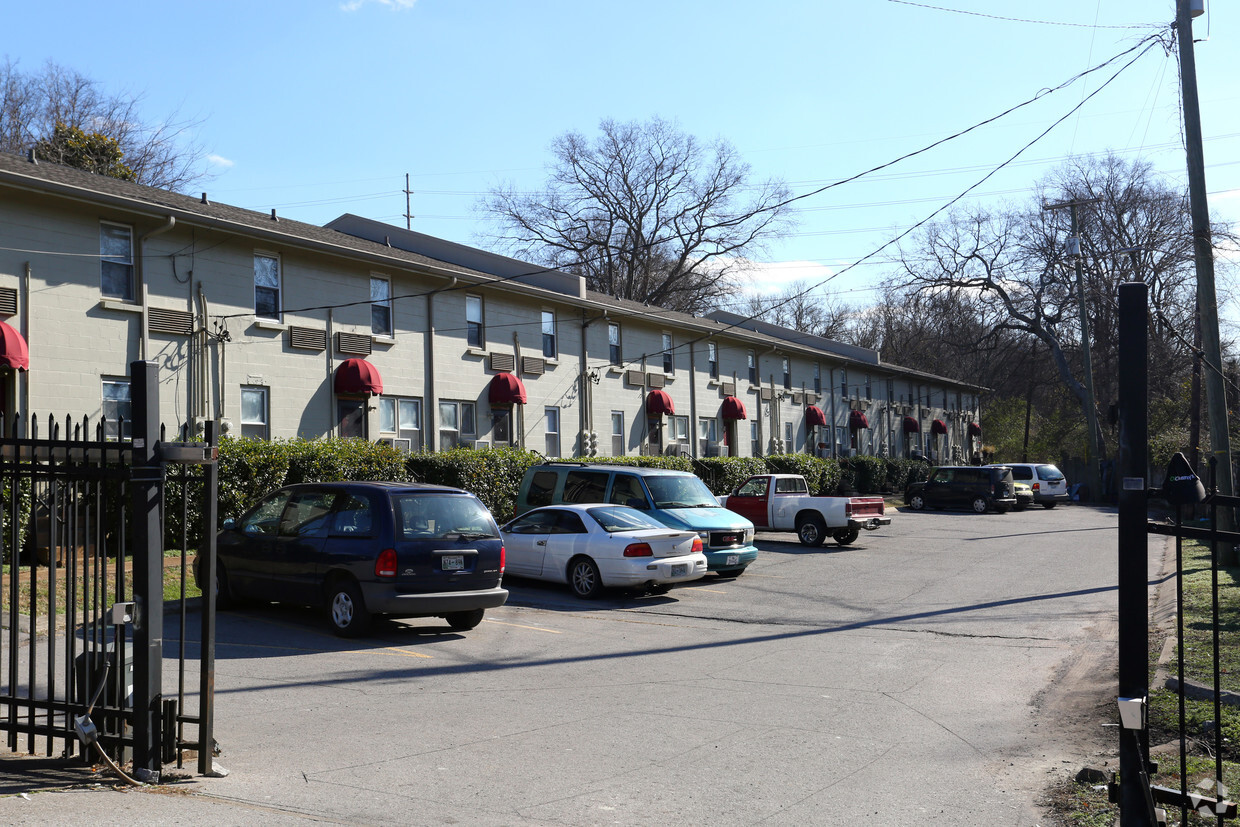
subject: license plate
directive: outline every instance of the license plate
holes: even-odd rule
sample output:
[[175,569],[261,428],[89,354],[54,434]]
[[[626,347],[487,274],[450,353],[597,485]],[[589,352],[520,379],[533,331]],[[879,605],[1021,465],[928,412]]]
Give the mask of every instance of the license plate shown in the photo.
[[441,557],[441,568],[445,571],[455,571],[464,569],[464,555],[445,555]]
[[739,555],[728,555],[726,565],[730,566],[734,566],[739,564]]
[[684,576],[688,573],[687,564],[673,564],[671,567],[671,576],[675,577],[680,576]]

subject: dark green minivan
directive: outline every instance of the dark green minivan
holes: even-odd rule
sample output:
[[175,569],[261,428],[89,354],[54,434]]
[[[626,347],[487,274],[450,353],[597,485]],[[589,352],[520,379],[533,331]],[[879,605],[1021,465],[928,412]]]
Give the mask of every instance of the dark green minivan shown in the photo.
[[980,514],[992,510],[1002,513],[1013,509],[1017,504],[1011,468],[1004,466],[941,466],[932,469],[926,481],[912,483],[905,489],[905,503],[914,510],[922,510],[927,507],[939,509],[946,508],[965,508]]

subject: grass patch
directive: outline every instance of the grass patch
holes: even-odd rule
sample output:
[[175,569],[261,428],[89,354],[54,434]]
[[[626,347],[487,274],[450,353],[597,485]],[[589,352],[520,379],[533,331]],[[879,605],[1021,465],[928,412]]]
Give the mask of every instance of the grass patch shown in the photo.
[[[89,582],[80,569],[75,573],[63,567],[55,570],[55,609],[57,615],[64,615],[68,609],[71,584],[77,611],[81,612],[96,601],[101,601],[105,607],[119,601],[133,600],[133,576],[131,570],[126,572],[123,593],[118,588],[118,575],[114,560],[108,560],[102,593],[100,597],[97,573],[92,566]],[[7,613],[11,586],[10,581],[14,574],[18,577],[18,614],[27,616],[31,615],[32,567],[5,565],[0,576],[0,607]],[[182,583],[179,551],[165,552],[165,563],[163,581],[163,600],[180,600]],[[50,571],[47,566],[36,566],[34,573],[34,615],[47,616],[52,593]],[[185,597],[198,597],[201,593],[195,582],[190,564],[187,559],[185,590]],[[88,589],[91,585],[95,586],[93,595]]]

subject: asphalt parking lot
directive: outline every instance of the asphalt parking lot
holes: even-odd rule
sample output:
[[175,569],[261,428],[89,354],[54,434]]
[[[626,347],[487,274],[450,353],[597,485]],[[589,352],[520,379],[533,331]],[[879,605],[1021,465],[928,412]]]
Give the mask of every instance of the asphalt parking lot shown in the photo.
[[0,800],[0,820],[54,823],[69,810],[100,824],[205,819],[225,823],[705,824],[1040,824],[1039,793],[1054,772],[1076,771],[1104,722],[1101,701],[1113,673],[1116,516],[1110,509],[1066,507],[1009,514],[897,513],[891,527],[864,535],[851,547],[803,548],[789,535],[759,535],[760,559],[739,579],[708,577],[656,597],[612,592],[587,604],[561,586],[506,578],[512,598],[472,632],[453,633],[439,620],[385,623],[366,641],[341,641],[309,610],[269,605],[221,614],[217,650],[217,737],[229,778],[188,780],[154,792],[45,792]]

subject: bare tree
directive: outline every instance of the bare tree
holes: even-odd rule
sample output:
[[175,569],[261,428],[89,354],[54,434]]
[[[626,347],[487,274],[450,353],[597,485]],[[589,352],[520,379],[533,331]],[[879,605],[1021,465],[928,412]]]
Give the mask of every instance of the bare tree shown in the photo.
[[745,299],[743,312],[750,316],[772,324],[835,340],[850,341],[851,320],[858,310],[842,302],[835,296],[820,290],[812,289],[807,282],[800,280],[789,284],[776,295],[767,297],[756,293],[749,293]]
[[89,136],[97,135],[115,142],[123,157],[123,164],[139,183],[171,190],[183,190],[208,177],[204,165],[205,151],[193,141],[192,134],[199,122],[180,118],[176,112],[163,120],[148,123],[140,114],[141,95],[105,94],[96,82],[76,71],[49,61],[38,75],[25,73],[12,61],[7,59],[0,66],[0,151],[23,153],[43,142],[47,146],[56,146],[67,130],[79,130]]
[[[1195,296],[1192,276],[1191,229],[1183,195],[1155,178],[1148,164],[1111,157],[1070,161],[1039,185],[1039,203],[1026,208],[956,213],[947,221],[927,227],[918,237],[913,248],[902,251],[903,274],[896,281],[901,288],[924,297],[949,296],[974,308],[980,323],[976,345],[1013,332],[1044,343],[1061,382],[1084,414],[1087,403],[1079,358],[1082,340],[1074,266],[1063,253],[1068,232],[1066,211],[1043,211],[1045,202],[1092,201],[1078,208],[1090,345],[1094,363],[1095,397],[1103,413],[1116,398],[1117,324],[1116,288],[1120,282],[1139,278],[1151,286],[1151,310],[1156,321],[1151,330],[1151,393],[1175,399],[1188,364]],[[1105,453],[1106,441],[1100,425],[1099,444]]]
[[553,141],[549,177],[544,192],[524,195],[509,186],[494,189],[479,207],[500,221],[501,230],[489,239],[513,254],[550,267],[583,274],[590,288],[614,296],[690,312],[702,312],[715,297],[736,287],[736,273],[744,269],[746,257],[761,249],[764,242],[782,235],[790,224],[787,187],[780,181],[750,182],[750,168],[723,139],[705,146],[670,122],[655,118],[645,123],[604,120],[593,143],[580,133],[568,132]]

